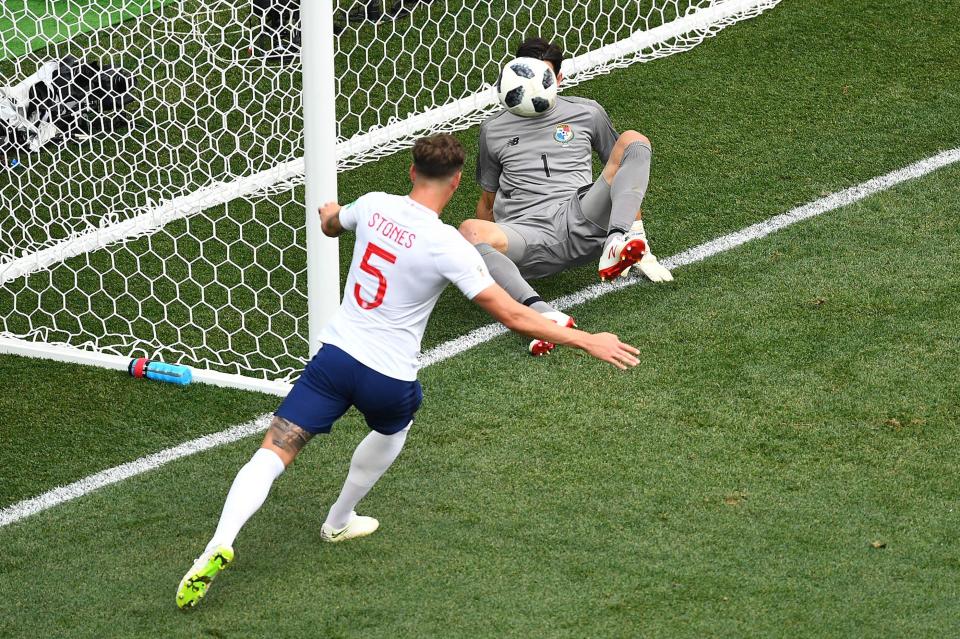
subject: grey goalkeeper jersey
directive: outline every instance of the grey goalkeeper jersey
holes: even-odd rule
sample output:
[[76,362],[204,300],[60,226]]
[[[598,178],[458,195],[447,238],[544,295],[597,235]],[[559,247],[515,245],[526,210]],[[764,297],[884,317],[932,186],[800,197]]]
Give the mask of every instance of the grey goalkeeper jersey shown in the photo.
[[603,163],[607,161],[619,136],[601,105],[590,99],[575,97],[558,97],[554,107],[538,117],[520,117],[505,110],[490,117],[481,125],[477,166],[477,181],[483,190],[496,193],[493,213],[496,222],[535,221],[539,219],[551,219],[558,207],[580,188],[594,182],[592,152],[596,151]]

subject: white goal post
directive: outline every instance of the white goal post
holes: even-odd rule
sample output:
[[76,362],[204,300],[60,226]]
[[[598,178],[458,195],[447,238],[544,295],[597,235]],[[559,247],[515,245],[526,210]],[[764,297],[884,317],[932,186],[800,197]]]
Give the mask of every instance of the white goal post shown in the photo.
[[[46,3],[46,14],[29,14],[4,2],[0,16],[0,132],[4,166],[0,180],[0,352],[125,369],[132,356],[190,365],[198,381],[283,395],[316,344],[318,330],[339,304],[340,260],[336,241],[322,236],[315,211],[322,201],[336,198],[338,173],[402,150],[423,134],[472,127],[498,108],[494,85],[500,66],[529,32],[560,40],[572,57],[563,64],[566,88],[621,67],[686,51],[728,26],[774,7],[781,0],[480,0],[303,0],[298,12],[294,0],[76,0],[70,3]],[[104,102],[75,96],[43,116],[15,87],[44,66],[69,56],[123,71],[136,83],[127,104],[109,113],[115,124],[90,132],[81,125],[106,107]],[[42,117],[57,122],[59,138],[22,140]],[[15,123],[33,118],[31,125],[17,130]],[[275,15],[263,15],[262,6],[273,5]]]

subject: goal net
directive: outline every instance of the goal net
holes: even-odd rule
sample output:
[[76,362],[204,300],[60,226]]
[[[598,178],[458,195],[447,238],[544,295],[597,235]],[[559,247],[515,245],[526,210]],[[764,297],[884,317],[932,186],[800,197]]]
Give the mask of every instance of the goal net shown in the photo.
[[[84,352],[82,360],[114,367],[136,355],[186,364],[225,383],[276,389],[269,382],[290,382],[308,355],[303,138],[299,20],[296,0],[73,0],[63,3],[2,3],[0,16],[0,152],[4,163],[0,182],[0,350],[60,358]],[[337,170],[349,169],[403,149],[421,134],[471,127],[498,108],[493,89],[500,67],[524,36],[533,33],[562,41],[572,59],[564,64],[565,88],[620,67],[688,50],[726,26],[774,7],[780,0],[480,0],[342,0],[333,3]],[[78,61],[96,65],[113,83],[87,80],[66,68]],[[38,113],[40,98],[26,89],[39,73],[57,79]]]

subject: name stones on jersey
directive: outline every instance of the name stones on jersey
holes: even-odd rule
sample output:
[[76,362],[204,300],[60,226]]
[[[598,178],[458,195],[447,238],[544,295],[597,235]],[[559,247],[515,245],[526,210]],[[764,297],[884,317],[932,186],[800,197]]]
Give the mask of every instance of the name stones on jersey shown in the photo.
[[374,212],[371,216],[368,222],[368,226],[374,229],[383,237],[401,247],[406,248],[412,248],[417,235],[411,232],[392,220],[378,212]]
[[408,197],[372,191],[341,212],[341,224],[345,230],[355,230],[353,257],[344,288],[344,297],[340,310],[321,328],[320,341],[337,346],[368,367],[397,380],[416,381],[423,334],[430,315],[442,291],[452,282],[469,300],[494,284],[480,255],[455,228],[442,222],[435,211]]

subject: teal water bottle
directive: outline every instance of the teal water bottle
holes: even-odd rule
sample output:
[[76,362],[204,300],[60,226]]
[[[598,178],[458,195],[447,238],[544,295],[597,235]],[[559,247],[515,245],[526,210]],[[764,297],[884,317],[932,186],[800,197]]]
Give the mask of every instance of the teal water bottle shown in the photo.
[[130,375],[136,378],[141,378],[145,377],[152,380],[184,385],[190,384],[192,378],[192,373],[190,368],[182,365],[172,364],[156,361],[150,361],[145,358],[137,358],[130,361],[128,368]]

